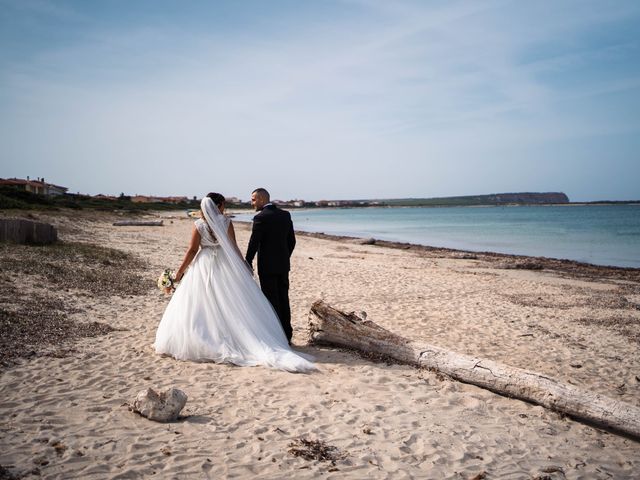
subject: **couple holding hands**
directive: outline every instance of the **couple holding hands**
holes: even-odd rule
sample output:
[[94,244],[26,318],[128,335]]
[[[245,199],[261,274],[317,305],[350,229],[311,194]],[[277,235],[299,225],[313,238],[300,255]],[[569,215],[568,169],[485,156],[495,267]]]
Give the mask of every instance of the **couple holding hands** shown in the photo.
[[[242,366],[260,365],[293,372],[305,372],[317,370],[310,357],[292,350],[290,342],[292,337],[291,316],[288,296],[290,260],[296,241],[290,214],[271,203],[268,191],[260,187],[252,192],[251,204],[258,213],[254,216],[251,236],[245,258],[237,246],[233,222],[224,215],[225,199],[220,193],[210,193],[201,202],[202,217],[195,222],[189,247],[175,278],[181,283],[168,304],[158,328],[154,345],[157,353],[168,355],[180,360],[224,362]],[[257,253],[259,288],[253,277],[252,262]]]

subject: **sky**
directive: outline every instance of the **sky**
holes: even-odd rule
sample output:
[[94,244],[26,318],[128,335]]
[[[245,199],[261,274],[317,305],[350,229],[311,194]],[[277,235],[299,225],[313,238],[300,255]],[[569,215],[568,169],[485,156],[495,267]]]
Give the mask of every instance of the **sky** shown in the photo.
[[254,188],[266,187],[276,199],[343,199],[433,197],[511,192],[564,191],[572,201],[640,200],[640,2],[636,0],[444,1],[323,0],[307,1],[110,0],[98,1],[0,0],[0,177],[39,178],[69,188],[70,193],[202,196],[211,190],[246,200]]

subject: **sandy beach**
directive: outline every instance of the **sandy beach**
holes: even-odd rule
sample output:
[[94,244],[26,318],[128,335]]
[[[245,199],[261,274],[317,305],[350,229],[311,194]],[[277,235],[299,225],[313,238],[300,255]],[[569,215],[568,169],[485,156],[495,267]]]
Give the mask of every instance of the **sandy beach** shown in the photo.
[[[614,479],[637,478],[640,467],[640,443],[535,406],[408,366],[368,360],[351,351],[308,345],[308,315],[311,304],[319,298],[344,311],[366,311],[369,319],[398,334],[459,352],[542,373],[576,386],[640,407],[640,270],[609,268],[502,255],[478,254],[381,243],[366,246],[349,239],[299,233],[290,276],[295,347],[315,357],[321,372],[312,374],[292,374],[259,367],[245,368],[209,363],[190,363],[157,356],[152,347],[157,326],[169,299],[154,286],[163,268],[177,269],[187,247],[193,222],[182,211],[145,214],[144,219],[163,219],[163,227],[113,227],[115,214],[35,212],[32,217],[57,225],[61,241],[94,244],[120,250],[138,262],[112,296],[108,280],[103,289],[91,291],[82,282],[59,290],[44,278],[48,263],[27,273],[10,268],[26,250],[4,249],[2,280],[4,311],[18,308],[15,295],[38,296],[67,304],[63,319],[90,327],[87,336],[15,353],[0,366],[0,478],[177,478],[307,478]],[[130,411],[126,406],[145,388],[182,388],[189,397],[182,420],[165,424],[152,422]],[[320,441],[336,448],[334,461],[310,460],[290,453],[300,439]],[[241,251],[245,250],[250,231],[247,224],[235,224]],[[103,259],[103,268],[118,267],[117,259]]]

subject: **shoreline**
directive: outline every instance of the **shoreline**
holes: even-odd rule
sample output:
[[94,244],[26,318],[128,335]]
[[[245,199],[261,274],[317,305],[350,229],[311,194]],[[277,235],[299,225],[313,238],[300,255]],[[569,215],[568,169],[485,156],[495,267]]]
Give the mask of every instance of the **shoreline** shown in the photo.
[[[423,253],[434,257],[439,256],[446,258],[456,258],[470,260],[483,260],[497,263],[501,261],[505,263],[501,268],[510,268],[528,270],[553,270],[581,277],[594,276],[623,280],[640,281],[640,268],[599,265],[567,259],[502,253],[489,251],[475,251],[431,246],[404,242],[381,240],[369,237],[358,237],[345,235],[329,234],[322,232],[311,232],[295,229],[296,235],[364,245],[374,245],[399,250],[406,250]],[[239,220],[233,222],[250,226],[252,222]]]
[[[505,206],[497,209],[488,207],[459,207],[455,210],[440,211],[421,207],[383,207],[366,210],[334,208],[323,211],[303,211],[291,210],[295,229],[302,231],[346,237],[373,238],[388,245],[399,244],[418,245],[432,248],[480,254],[494,254],[571,262],[609,268],[640,269],[638,234],[638,207],[634,205],[605,208],[605,206],[565,205],[577,207],[580,211],[555,208],[562,205],[538,205],[545,208],[514,210]],[[251,214],[237,212],[242,221],[251,221]],[[483,214],[478,208],[487,210]]]
[[[320,232],[309,232],[296,230],[296,235],[340,241],[366,245],[376,245],[381,247],[427,253],[433,256],[441,256],[445,258],[456,258],[470,260],[490,260],[495,262],[503,260],[511,263],[511,268],[517,268],[531,270],[541,270],[546,269],[578,274],[582,276],[597,275],[613,278],[629,280],[640,281],[640,268],[630,267],[606,266],[571,260],[545,257],[521,255],[487,251],[475,251],[429,246],[404,242],[400,242],[339,235],[327,234]],[[507,265],[501,268],[509,268]]]

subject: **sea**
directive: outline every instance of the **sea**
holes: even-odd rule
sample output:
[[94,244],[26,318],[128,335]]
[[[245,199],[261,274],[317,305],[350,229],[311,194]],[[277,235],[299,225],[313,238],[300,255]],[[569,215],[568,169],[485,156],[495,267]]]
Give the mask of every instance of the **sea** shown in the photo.
[[[483,251],[574,260],[599,265],[640,268],[640,204],[601,204],[597,205],[460,207],[392,207],[294,209],[290,210],[296,230],[394,241],[479,252]],[[250,221],[254,213],[236,215],[237,220]]]

